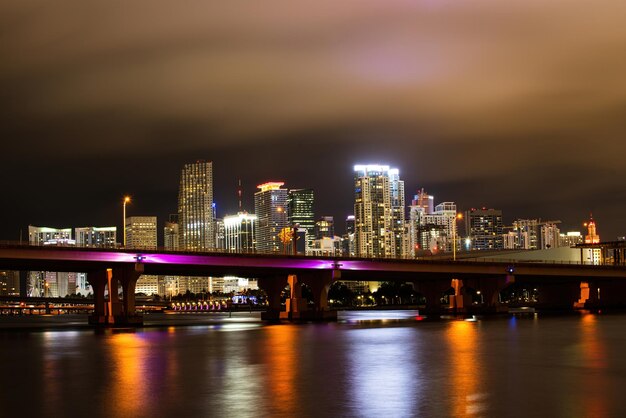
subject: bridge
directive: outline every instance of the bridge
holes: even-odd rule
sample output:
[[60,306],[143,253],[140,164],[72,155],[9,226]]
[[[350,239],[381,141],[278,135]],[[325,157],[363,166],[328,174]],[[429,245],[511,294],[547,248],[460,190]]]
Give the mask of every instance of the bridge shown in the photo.
[[[0,270],[75,272],[85,272],[94,292],[94,312],[90,319],[93,325],[140,324],[143,320],[135,311],[135,286],[140,275],[219,276],[232,275],[258,279],[259,286],[267,293],[269,307],[262,317],[269,320],[288,319],[321,320],[336,318],[336,312],[329,309],[327,299],[329,287],[335,281],[393,281],[413,283],[414,289],[426,299],[425,313],[437,314],[443,310],[440,301],[443,293],[450,293],[451,306],[459,311],[471,310],[470,291],[480,291],[484,301],[480,308],[484,310],[498,309],[498,294],[512,283],[522,283],[538,290],[538,306],[553,308],[571,308],[576,302],[581,306],[621,306],[626,304],[626,267],[622,265],[591,265],[578,263],[459,260],[415,260],[290,256],[265,254],[197,253],[68,247],[1,245],[0,250]],[[300,284],[307,284],[313,293],[314,305],[311,309],[302,298]],[[288,283],[292,292],[283,311],[280,296]],[[109,292],[109,298],[105,297],[105,289],[117,289],[120,285],[122,290],[122,298],[115,292]]]

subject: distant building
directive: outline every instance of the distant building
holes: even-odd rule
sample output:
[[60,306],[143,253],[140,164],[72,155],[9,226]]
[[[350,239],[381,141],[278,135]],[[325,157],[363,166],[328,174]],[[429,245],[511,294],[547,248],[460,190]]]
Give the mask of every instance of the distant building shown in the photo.
[[315,222],[315,239],[319,240],[325,237],[330,238],[334,237],[335,233],[334,228],[334,220],[333,216],[324,216],[320,218]]
[[314,229],[315,225],[314,214],[314,191],[311,189],[293,189],[288,191],[287,202],[287,212],[288,218],[287,220],[288,226],[292,227],[297,224],[306,231],[305,238],[304,252],[311,247],[314,236]]
[[459,246],[459,235],[456,221],[457,209],[455,202],[443,202],[432,208],[433,197],[425,194],[423,189],[412,202],[409,212],[408,231],[410,254],[413,258],[423,251],[434,254],[440,252],[452,252],[454,248],[454,240],[457,240],[457,246]]
[[582,234],[578,231],[572,231],[565,233],[559,233],[559,247],[572,247],[578,244],[585,243]]
[[20,276],[18,271],[0,271],[0,296],[20,296]]
[[540,249],[544,249],[557,248],[560,246],[560,230],[555,222],[548,222],[541,225],[540,230]]
[[215,218],[215,231],[216,235],[215,240],[217,250],[222,250],[226,249],[225,236],[225,228],[224,219]]
[[363,257],[403,257],[406,240],[404,232],[404,184],[399,178],[399,171],[384,165],[354,165],[354,184],[355,200],[354,207],[355,225],[356,255]]
[[117,240],[116,234],[117,228],[114,226],[110,227],[81,227],[75,228],[75,233],[76,245],[82,247],[97,247],[112,248],[116,246]]
[[[130,249],[147,250],[155,250],[157,247],[157,218],[153,216],[135,216],[126,218],[126,248]],[[136,284],[135,293],[141,293],[149,296],[155,294],[161,294],[161,282],[158,276],[154,275],[141,275]]]
[[178,204],[179,248],[186,251],[206,251],[215,249],[215,227],[213,193],[212,162],[197,161],[199,162],[184,165],[181,173],[179,189]]
[[126,230],[126,247],[130,249],[140,249],[155,250],[157,247],[157,218],[154,216],[134,216],[132,217],[127,217],[125,226]]
[[242,253],[252,253],[256,251],[256,235],[257,215],[249,214],[244,212],[234,215],[225,216],[223,221],[224,223],[225,250],[229,252]]
[[585,235],[585,239],[584,240],[585,244],[595,244],[600,242],[600,237],[597,233],[596,223],[595,222],[592,215],[591,215],[590,219],[585,225],[587,228],[587,235]]
[[355,239],[355,219],[354,215],[350,215],[346,217],[345,225],[345,229],[346,233],[342,237],[342,251],[344,256],[352,257],[356,256]]
[[503,229],[502,210],[488,209],[484,208],[482,209],[473,209],[465,212],[465,217],[466,229],[470,243],[470,250],[500,250],[504,248],[503,237]]
[[179,249],[179,227],[178,223],[170,222],[166,222],[164,228],[164,246],[166,250],[171,251],[175,251]]
[[288,226],[286,204],[287,204],[288,190],[283,188],[284,182],[268,182],[258,186],[259,191],[254,194],[255,208],[255,213],[257,217],[257,237],[256,244],[257,252],[264,253],[275,253],[284,251],[283,245],[278,236],[281,231]]
[[39,227],[29,225],[29,245],[44,245],[69,244],[76,244],[72,241],[71,228],[61,228]]

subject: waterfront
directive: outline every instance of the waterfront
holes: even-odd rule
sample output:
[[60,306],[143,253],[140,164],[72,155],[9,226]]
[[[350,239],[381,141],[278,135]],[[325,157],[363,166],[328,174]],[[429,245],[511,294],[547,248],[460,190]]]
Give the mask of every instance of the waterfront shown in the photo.
[[338,323],[265,325],[255,313],[192,318],[198,323],[184,327],[174,315],[167,318],[173,326],[97,331],[82,328],[0,332],[1,374],[4,380],[0,394],[1,416],[128,417],[211,416],[358,417],[390,416],[457,417],[501,416],[522,417],[577,417],[626,416],[626,402],[620,392],[626,381],[625,337],[626,315],[575,314],[563,316],[536,315],[463,320],[422,321],[415,311],[341,312]]

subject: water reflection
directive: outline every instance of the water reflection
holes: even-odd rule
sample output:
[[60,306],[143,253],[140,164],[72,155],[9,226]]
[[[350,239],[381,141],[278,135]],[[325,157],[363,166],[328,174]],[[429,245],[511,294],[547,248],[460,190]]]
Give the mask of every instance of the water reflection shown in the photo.
[[584,384],[587,389],[582,391],[584,399],[581,399],[582,412],[581,416],[594,417],[603,417],[609,415],[608,411],[607,398],[610,389],[607,374],[607,351],[604,343],[605,339],[600,333],[598,326],[598,316],[591,314],[585,314],[580,322],[581,354],[581,359],[583,366],[591,370]]
[[450,376],[452,383],[450,387],[451,391],[450,398],[453,417],[463,417],[484,416],[487,402],[487,394],[481,392],[482,378],[482,369],[480,354],[480,343],[478,329],[480,322],[454,321],[449,324],[446,334],[446,339],[448,343],[449,363],[451,365]]
[[395,327],[393,328],[375,328],[351,330],[349,338],[350,344],[346,357],[349,363],[349,376],[346,385],[351,394],[352,409],[356,416],[370,417],[393,416],[416,416],[419,406],[419,396],[422,376],[416,355],[420,349],[420,341],[416,329],[405,327]]
[[267,369],[265,375],[267,380],[266,389],[267,410],[270,416],[291,417],[298,415],[298,398],[299,392],[296,387],[299,376],[299,367],[296,355],[298,348],[297,332],[299,327],[293,325],[278,325],[264,328],[268,335],[263,348],[264,360]]

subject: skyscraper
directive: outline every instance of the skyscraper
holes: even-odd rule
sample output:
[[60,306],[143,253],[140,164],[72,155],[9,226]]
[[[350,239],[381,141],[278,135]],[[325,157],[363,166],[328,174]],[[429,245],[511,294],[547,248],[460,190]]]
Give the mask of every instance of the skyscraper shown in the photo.
[[313,204],[314,206],[314,191],[311,189],[293,189],[288,191],[287,204],[288,225],[292,227],[297,224],[302,228],[306,230],[306,243],[304,247],[305,251],[311,248],[314,237],[314,230],[315,226]]
[[481,208],[483,209],[472,209],[465,212],[466,231],[470,240],[470,246],[471,250],[499,250],[504,248],[503,237],[503,230],[502,211],[500,210]]
[[280,252],[284,251],[283,245],[279,239],[278,235],[282,229],[288,226],[286,209],[288,190],[280,187],[285,184],[282,182],[268,182],[257,186],[259,190],[254,194],[255,206],[255,213],[257,217],[257,252],[265,253]]
[[181,173],[178,200],[179,242],[180,249],[190,251],[207,251],[215,248],[215,227],[213,207],[213,191],[212,162],[197,161],[199,162],[184,165]]
[[406,244],[406,238],[404,220],[404,184],[399,178],[399,171],[386,165],[354,165],[355,199],[354,209],[355,221],[356,255],[363,257],[404,257]]

